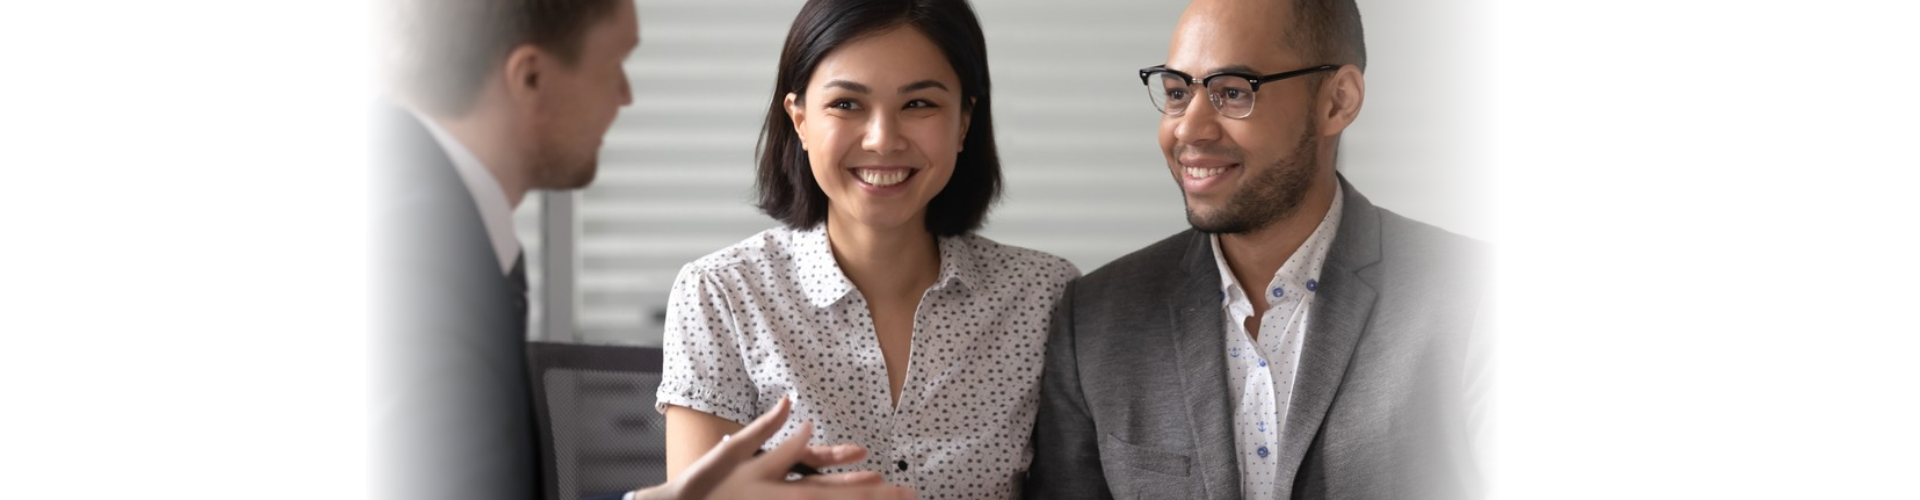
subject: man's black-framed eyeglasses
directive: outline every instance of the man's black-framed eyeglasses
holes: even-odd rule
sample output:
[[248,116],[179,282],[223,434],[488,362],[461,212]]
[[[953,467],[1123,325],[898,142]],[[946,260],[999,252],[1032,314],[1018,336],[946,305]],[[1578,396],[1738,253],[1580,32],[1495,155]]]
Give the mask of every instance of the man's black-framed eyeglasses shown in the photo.
[[1207,98],[1221,115],[1235,119],[1245,118],[1252,113],[1255,102],[1255,93],[1262,84],[1314,73],[1337,70],[1338,65],[1323,65],[1261,76],[1238,72],[1220,72],[1197,79],[1188,74],[1159,65],[1139,70],[1139,74],[1156,109],[1169,116],[1179,116],[1185,112],[1192,99],[1194,84],[1198,84],[1207,91]]

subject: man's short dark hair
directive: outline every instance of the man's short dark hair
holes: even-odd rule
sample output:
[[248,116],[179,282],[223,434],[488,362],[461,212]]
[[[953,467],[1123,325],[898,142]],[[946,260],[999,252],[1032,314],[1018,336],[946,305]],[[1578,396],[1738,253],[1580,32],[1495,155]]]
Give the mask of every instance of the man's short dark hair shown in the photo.
[[989,75],[984,37],[973,10],[964,0],[809,0],[792,24],[779,61],[778,74],[759,145],[756,187],[759,209],[790,227],[800,229],[813,228],[826,220],[829,200],[812,175],[810,162],[783,102],[789,92],[804,100],[807,83],[821,60],[833,50],[849,42],[898,27],[910,27],[921,32],[940,48],[960,80],[964,108],[971,113],[970,124],[949,182],[929,203],[925,226],[934,236],[953,236],[975,231],[984,223],[989,208],[999,197],[1001,176],[992,123]]
[[406,0],[399,2],[394,34],[401,47],[391,70],[409,101],[431,114],[457,117],[469,109],[489,74],[499,68],[511,51],[520,46],[531,44],[554,54],[563,64],[576,64],[583,50],[585,35],[591,26],[615,12],[621,0]]
[[1287,43],[1307,59],[1306,64],[1356,65],[1364,71],[1366,64],[1366,53],[1361,16],[1355,0],[1293,0],[1294,27],[1288,31]]

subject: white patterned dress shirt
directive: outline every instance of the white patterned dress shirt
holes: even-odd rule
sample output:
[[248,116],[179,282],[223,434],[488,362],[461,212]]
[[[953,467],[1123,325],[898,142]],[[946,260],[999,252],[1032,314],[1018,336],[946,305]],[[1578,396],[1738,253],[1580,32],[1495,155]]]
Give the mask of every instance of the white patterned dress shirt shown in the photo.
[[1318,281],[1342,213],[1343,195],[1337,190],[1329,211],[1310,236],[1293,253],[1262,290],[1269,304],[1260,319],[1258,340],[1250,338],[1244,324],[1253,314],[1253,308],[1222,253],[1218,235],[1212,236],[1212,246],[1221,280],[1225,324],[1230,402],[1234,410],[1234,432],[1243,498],[1263,500],[1286,497],[1290,492],[1276,492],[1279,453],[1294,384],[1295,375]]
[[790,418],[771,442],[785,441],[801,422],[814,422],[813,444],[858,443],[870,450],[867,460],[825,471],[871,470],[882,473],[888,482],[914,487],[922,498],[1009,499],[1016,475],[1025,470],[1032,456],[1029,440],[1037,410],[1039,380],[1052,306],[1079,271],[1064,259],[1033,250],[1003,245],[975,235],[939,238],[940,270],[936,283],[924,293],[914,317],[907,374],[897,405],[890,402],[889,380],[866,300],[843,274],[830,249],[823,225],[811,230],[772,229],[684,266],[672,290],[665,327],[663,379],[657,393],[656,410],[674,404],[744,424],[772,407],[784,395],[794,395]]

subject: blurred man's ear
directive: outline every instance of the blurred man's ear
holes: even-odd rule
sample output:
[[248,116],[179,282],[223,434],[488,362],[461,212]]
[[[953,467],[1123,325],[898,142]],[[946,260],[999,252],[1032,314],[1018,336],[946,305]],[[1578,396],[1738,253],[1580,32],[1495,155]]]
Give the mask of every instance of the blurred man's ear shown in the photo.
[[553,60],[546,52],[532,45],[522,45],[511,51],[502,66],[502,74],[508,94],[518,107],[532,104],[537,101],[542,78],[548,64]]
[[1315,111],[1320,125],[1319,136],[1324,137],[1337,136],[1356,120],[1364,100],[1365,88],[1364,75],[1356,65],[1343,65],[1321,86]]

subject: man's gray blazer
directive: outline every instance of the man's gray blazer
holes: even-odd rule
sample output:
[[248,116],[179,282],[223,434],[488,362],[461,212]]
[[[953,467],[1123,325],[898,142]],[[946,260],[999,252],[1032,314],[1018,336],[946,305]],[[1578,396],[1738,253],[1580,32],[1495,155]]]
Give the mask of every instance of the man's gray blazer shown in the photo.
[[[1317,288],[1280,451],[1269,459],[1278,461],[1280,497],[1315,499],[1461,498],[1475,496],[1480,474],[1471,451],[1484,372],[1478,359],[1486,349],[1473,330],[1481,305],[1479,243],[1376,207],[1341,178],[1345,208]],[[1207,235],[1190,229],[1119,259],[1070,284],[1055,311],[1047,350],[1027,498],[1240,499],[1241,491],[1228,389],[1220,279]]]

